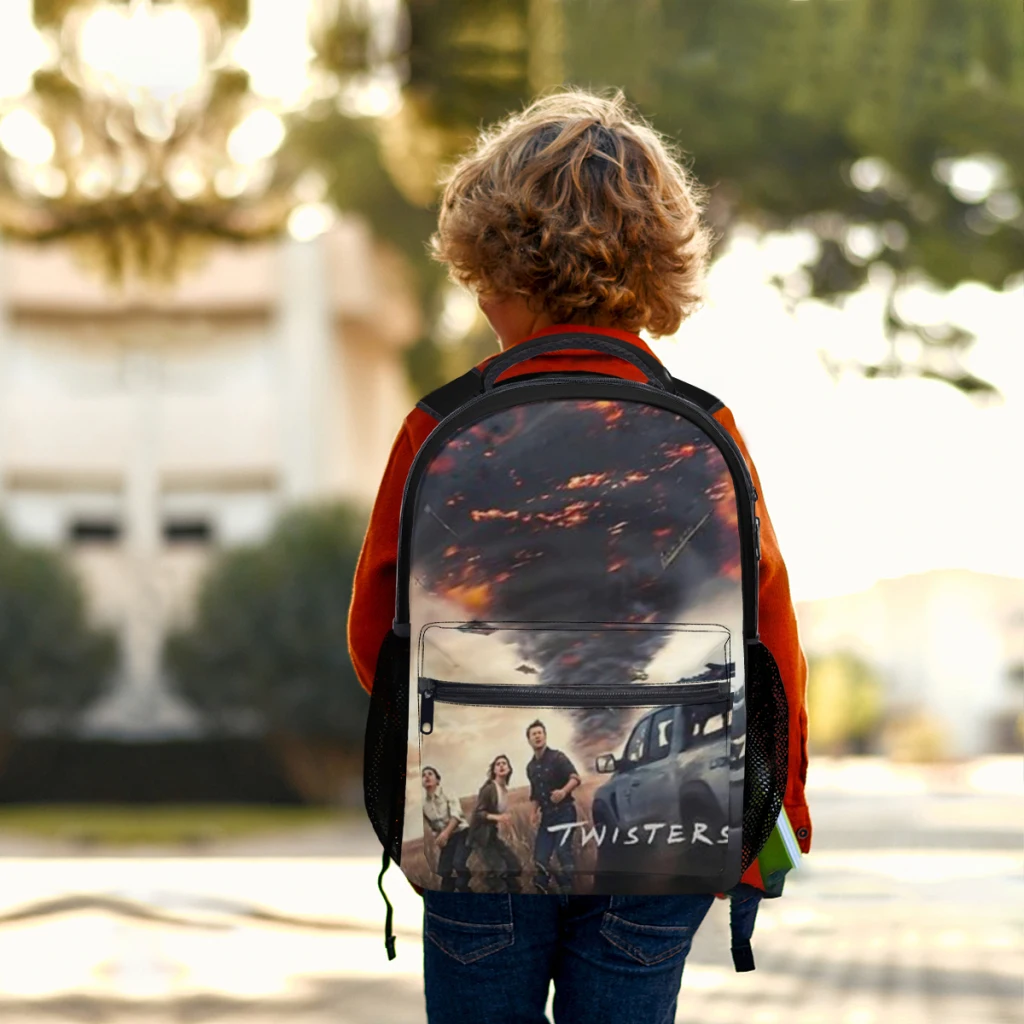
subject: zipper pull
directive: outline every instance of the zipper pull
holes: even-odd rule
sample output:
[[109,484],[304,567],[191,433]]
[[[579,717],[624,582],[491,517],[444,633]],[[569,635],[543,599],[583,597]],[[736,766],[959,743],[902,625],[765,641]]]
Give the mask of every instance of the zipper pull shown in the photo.
[[422,734],[430,734],[433,730],[434,704],[434,680],[421,678],[419,682],[420,704],[420,730]]

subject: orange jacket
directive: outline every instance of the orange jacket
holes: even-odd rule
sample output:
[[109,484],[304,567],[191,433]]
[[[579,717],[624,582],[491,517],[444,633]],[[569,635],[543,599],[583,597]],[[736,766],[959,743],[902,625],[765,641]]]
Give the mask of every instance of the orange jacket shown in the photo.
[[[436,425],[436,420],[417,407],[407,417],[395,441],[377,495],[356,571],[348,624],[348,642],[352,661],[363,688],[371,690],[379,648],[390,628],[395,611],[396,569],[400,512],[405,482],[415,454]],[[784,805],[803,852],[810,848],[811,825],[804,792],[807,763],[806,664],[799,642],[787,573],[765,504],[760,480],[730,411],[723,407],[713,416],[732,435],[746,460],[758,495],[756,511],[761,523],[761,558],[759,570],[759,629],[761,638],[776,659],[788,697],[790,721],[789,773]],[[631,364],[593,351],[578,350],[539,356],[511,367],[506,376],[547,371],[585,370],[643,382],[643,373]],[[624,331],[587,327],[587,332],[608,334],[626,341],[654,355],[637,335]],[[582,329],[571,325],[560,325],[538,332],[536,336]],[[743,880],[761,887],[756,861]]]

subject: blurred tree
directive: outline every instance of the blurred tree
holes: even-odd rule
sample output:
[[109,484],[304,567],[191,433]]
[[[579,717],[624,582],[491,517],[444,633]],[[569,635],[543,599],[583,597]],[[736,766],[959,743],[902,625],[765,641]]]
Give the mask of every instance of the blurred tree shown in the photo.
[[[407,206],[426,209],[436,193],[430,186],[479,128],[561,80],[593,88],[620,87],[654,125],[692,154],[695,175],[713,188],[709,217],[722,238],[741,220],[764,230],[807,229],[816,239],[816,253],[808,264],[776,282],[790,303],[811,297],[837,302],[873,277],[887,281],[890,297],[882,326],[889,341],[888,357],[877,363],[829,364],[837,372],[848,368],[873,376],[916,375],[944,380],[968,394],[989,395],[993,386],[969,373],[960,358],[973,339],[967,331],[947,324],[917,324],[900,313],[900,294],[907,284],[926,279],[945,289],[967,279],[1008,288],[1024,266],[1024,208],[1020,170],[1024,165],[1024,23],[1017,0],[805,0],[741,0],[712,4],[649,0],[627,5],[611,0],[407,0],[406,64],[403,109],[370,125],[377,153],[357,170],[370,179],[386,170]],[[334,198],[343,208],[358,209],[390,235],[387,217],[402,219],[403,245],[424,269],[432,217],[405,218],[386,187],[352,188],[351,177],[334,176]],[[327,170],[340,155],[338,114],[312,126],[307,141]],[[436,275],[426,287],[438,312]]]
[[[396,51],[383,57],[405,68],[401,105],[386,116],[354,120],[344,108],[328,103],[312,111],[314,116],[292,126],[287,151],[317,166],[328,182],[329,194],[337,208],[362,214],[382,236],[397,246],[414,266],[426,315],[427,333],[407,352],[407,365],[416,389],[425,393],[462,371],[456,360],[469,352],[444,352],[432,328],[442,313],[446,272],[429,258],[427,242],[436,224],[435,202],[444,168],[472,143],[480,127],[519,107],[538,90],[561,81],[560,8],[557,0],[406,0],[404,31],[396,35]],[[341,2],[336,21],[313,38],[321,66],[342,76],[365,58],[364,27]]]
[[807,693],[808,718],[810,723],[809,741],[815,751],[830,754],[865,754],[877,749],[882,716],[883,687],[877,672],[863,659],[849,652],[839,652],[825,656],[809,659]]
[[308,798],[329,803],[339,799],[344,774],[359,767],[368,700],[350,664],[346,639],[346,620],[356,562],[365,527],[363,515],[340,505],[324,505],[286,513],[265,545],[228,552],[214,566],[201,589],[192,625],[169,636],[164,658],[176,690],[204,714],[214,730],[227,733],[259,731],[269,736],[293,781]]
[[0,526],[0,725],[0,737],[24,728],[52,733],[66,731],[76,726],[81,712],[104,692],[117,660],[116,644],[112,633],[92,628],[86,623],[84,598],[77,576],[59,555],[40,549],[21,546]]
[[789,2],[746,0],[707,5],[649,1],[629,11],[609,0],[566,0],[568,77],[585,85],[620,85],[656,125],[692,153],[695,175],[714,188],[710,217],[721,234],[741,219],[764,229],[808,228],[817,238],[817,254],[804,269],[777,283],[793,302],[808,296],[835,301],[863,285],[872,266],[890,281],[890,299],[883,326],[890,345],[889,357],[879,364],[852,366],[870,376],[920,375],[945,380],[967,393],[991,391],[991,386],[968,373],[958,358],[973,338],[952,325],[915,324],[899,314],[899,293],[906,284],[926,277],[943,289],[973,279],[998,289],[1011,284],[1024,266],[1024,181],[1024,21],[1016,0],[866,0]]
[[297,160],[307,160],[322,171],[331,201],[338,209],[363,215],[377,235],[396,247],[413,270],[412,281],[426,315],[423,319],[428,331],[406,352],[407,369],[417,388],[424,394],[447,381],[442,359],[429,329],[439,314],[441,293],[446,277],[444,270],[427,256],[427,241],[437,221],[433,209],[412,202],[400,191],[384,166],[375,129],[371,121],[354,119],[336,113],[319,120],[297,122],[292,128],[288,145]]

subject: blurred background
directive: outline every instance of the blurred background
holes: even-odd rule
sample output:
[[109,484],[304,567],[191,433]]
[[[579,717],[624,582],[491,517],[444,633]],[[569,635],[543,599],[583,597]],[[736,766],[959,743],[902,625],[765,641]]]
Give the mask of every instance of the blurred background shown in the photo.
[[1024,17],[1018,0],[635,0],[134,0],[4,0],[0,5],[0,1020],[423,1022],[418,899],[395,870],[400,959],[386,963],[374,880],[379,852],[361,809],[361,750],[366,701],[347,660],[344,617],[365,520],[395,432],[415,399],[497,348],[473,301],[427,258],[440,176],[483,126],[560,83],[619,89],[678,146],[710,194],[708,216],[718,236],[705,308],[655,348],[675,374],[719,395],[733,410],[755,458],[790,575],[810,671],[812,855],[761,917],[756,974],[732,975],[723,906],[715,908],[688,961],[678,1019],[793,1024],[1020,1021],[1024,948],[1019,911],[1024,888],[1024,547],[1019,536],[1024,415]]

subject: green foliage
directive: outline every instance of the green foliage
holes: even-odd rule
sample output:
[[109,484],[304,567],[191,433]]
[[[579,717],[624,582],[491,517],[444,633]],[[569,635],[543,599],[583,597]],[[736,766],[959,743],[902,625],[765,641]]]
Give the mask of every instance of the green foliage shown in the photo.
[[104,692],[118,657],[113,634],[91,628],[86,621],[83,591],[73,571],[60,556],[45,550],[20,546],[0,526],[0,732],[10,732],[26,725],[51,731],[60,731],[74,727],[81,711]]
[[432,121],[468,138],[478,127],[504,116],[531,93],[530,68],[531,53],[538,41],[530,36],[530,0],[407,0],[410,39],[408,93],[429,106]]
[[[982,155],[998,169],[996,190],[1011,209],[1024,197],[1024,20],[1017,0],[862,0],[789,2],[745,0],[709,5],[664,2],[644,5],[644,18],[609,0],[567,0],[569,77],[588,86],[621,86],[656,125],[692,153],[696,177],[715,188],[712,217],[723,232],[739,217],[769,228],[811,227],[823,243],[809,270],[810,295],[831,299],[860,287],[869,261],[885,263],[900,275],[915,271],[948,288],[970,278],[1000,289],[1024,264],[1024,216],[1000,219],[988,203],[944,182],[943,160]],[[853,225],[873,227],[878,233],[878,253],[868,258],[849,249],[846,230]],[[850,175],[859,160],[870,161],[870,174]]]
[[263,731],[335,740],[354,746],[361,743],[368,700],[351,667],[345,638],[353,575],[366,523],[359,514],[343,506],[327,505],[293,511],[283,517],[266,545],[226,552],[213,567],[201,591],[193,625],[168,637],[164,659],[178,692],[205,714],[214,727],[228,732],[255,724]]
[[[546,82],[528,27],[546,25],[529,11],[539,0],[407,0],[409,48],[395,57],[408,66],[401,112],[387,120],[354,119],[333,108],[318,111],[317,117],[294,124],[288,141],[289,151],[318,168],[327,179],[330,198],[339,209],[363,215],[378,234],[404,253],[414,271],[428,326],[437,318],[446,272],[429,257],[428,240],[436,225],[437,185],[446,165],[470,145],[481,126],[499,119],[531,98],[531,82]],[[362,52],[360,31],[342,10],[337,28],[322,35],[317,48],[321,65],[343,75],[356,69]],[[426,393],[452,377],[429,327],[426,334],[406,353],[407,369],[417,392]]]
[[808,660],[807,702],[809,726],[809,740],[815,750],[832,754],[868,752],[877,747],[883,712],[883,687],[879,675],[870,665],[857,655],[844,651]]

